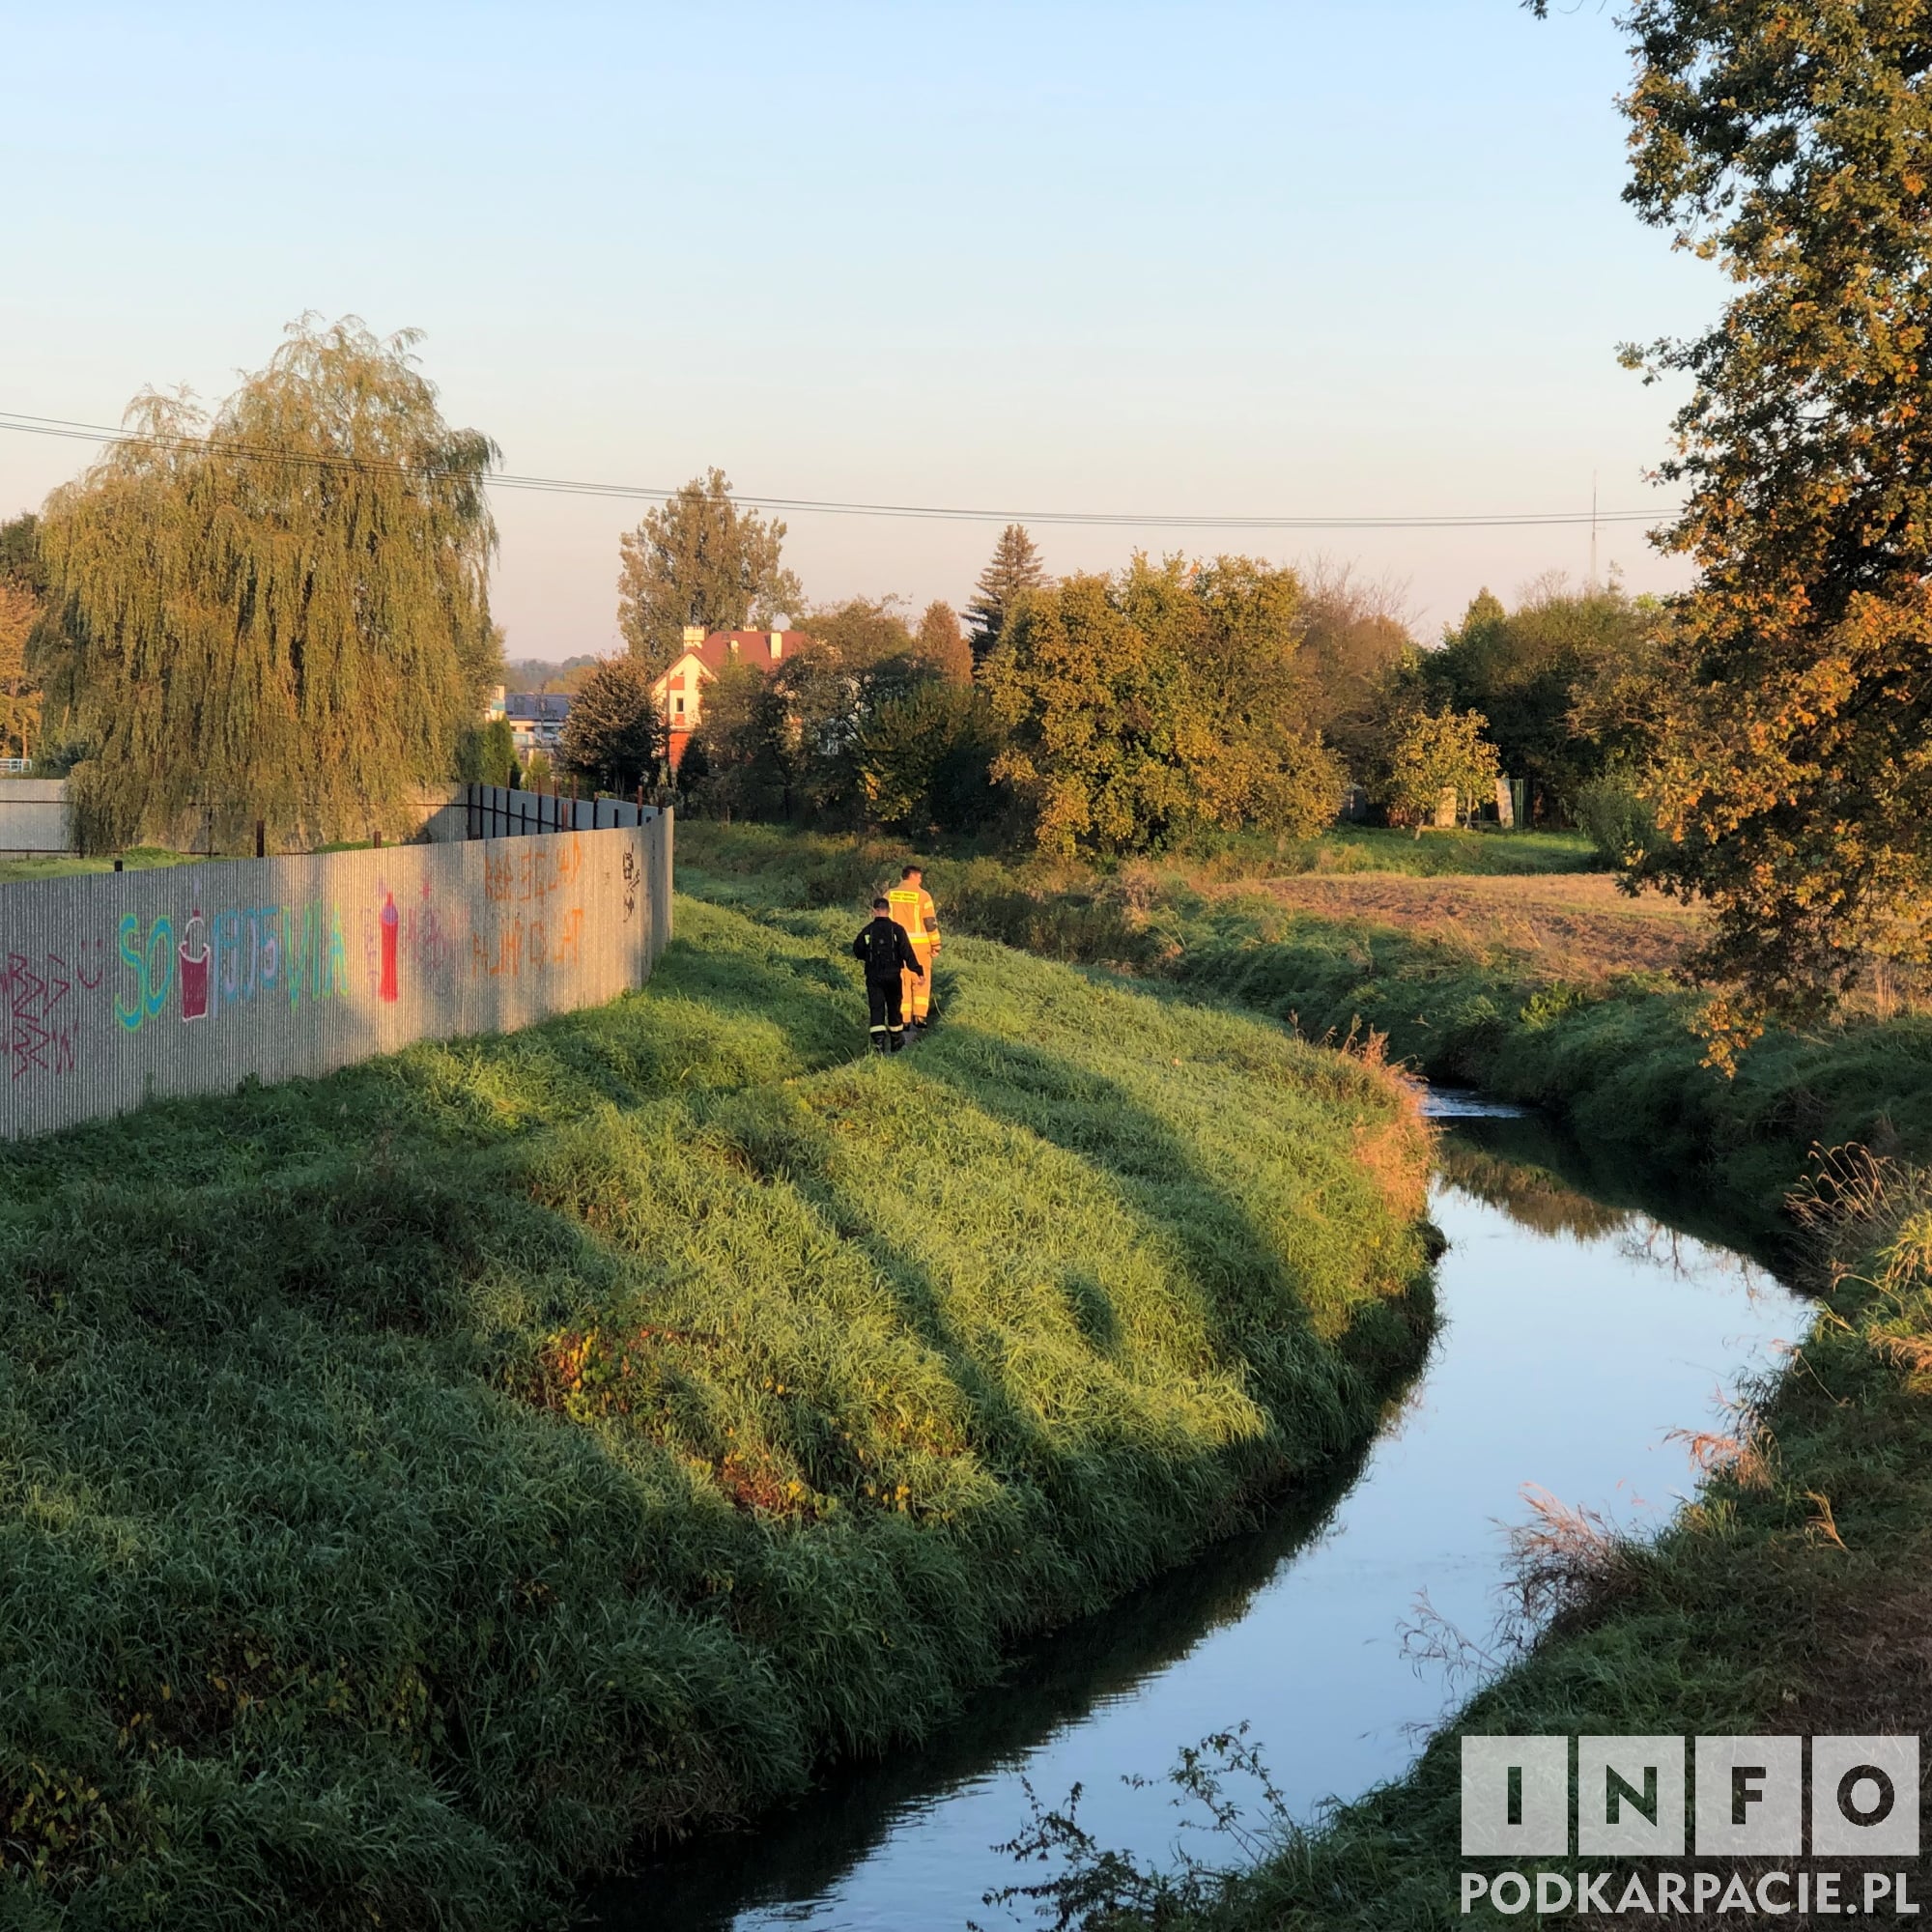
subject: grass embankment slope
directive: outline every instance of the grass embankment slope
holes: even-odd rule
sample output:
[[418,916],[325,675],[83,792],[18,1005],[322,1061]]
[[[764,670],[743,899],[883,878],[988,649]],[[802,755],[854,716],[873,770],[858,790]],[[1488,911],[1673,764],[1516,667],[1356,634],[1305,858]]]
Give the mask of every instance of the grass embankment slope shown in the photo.
[[422,1046],[328,1079],[179,1104],[0,1151],[0,1905],[10,1925],[507,1925],[554,1911],[566,1876],[615,1860],[639,1837],[741,1814],[800,1789],[825,1760],[914,1737],[994,1673],[1009,1639],[1097,1605],[1241,1520],[1257,1499],[1364,1438],[1419,1356],[1430,1320],[1423,1265],[1427,1133],[1388,1076],[1254,1022],[1152,999],[981,943],[949,950],[943,1028],[912,1056],[867,1063],[846,917],[760,923],[686,899],[675,943],[646,991],[509,1038]]
[[[1758,1226],[1795,1233],[1785,1198],[1820,1166],[1814,1149],[1860,1142],[1881,1155],[1827,1161],[1790,1259],[1823,1304],[1814,1333],[1728,1440],[1711,1440],[1705,1490],[1656,1544],[1624,1544],[1560,1521],[1525,1549],[1525,1582],[1553,1622],[1536,1648],[1480,1693],[1404,1778],[1349,1806],[1313,1836],[1286,1835],[1277,1856],[1230,1879],[1176,1880],[1156,1912],[1081,1914],[1082,1925],[1403,1931],[1469,1922],[1459,1916],[1460,1733],[1932,1732],[1932,1175],[1911,1163],[1932,1158],[1932,1027],[1918,1017],[1767,1037],[1728,1081],[1704,1065],[1691,994],[1656,962],[1624,962],[1614,904],[1582,929],[1555,935],[1492,917],[1494,896],[1518,883],[1373,880],[1377,917],[1312,908],[1307,878],[1226,884],[1175,870],[1065,880],[1065,911],[1039,874],[1009,870],[1002,885],[979,860],[954,875],[968,922],[1037,921],[1065,947],[1157,972],[1203,996],[1246,1003],[1317,1033],[1373,1024],[1429,1070],[1565,1112],[1587,1138],[1622,1145],[1690,1174]],[[695,841],[729,890],[752,891],[765,872],[750,843],[710,848]],[[838,855],[821,850],[810,861],[832,877]],[[1682,916],[1662,908],[1659,947]]]
[[[1323,840],[1096,871],[977,857],[926,861],[944,922],[1054,957],[1117,967],[1291,1023],[1311,1038],[1369,1027],[1387,1034],[1390,1053],[1436,1077],[1564,1115],[1581,1134],[1680,1172],[1699,1171],[1768,1232],[1783,1224],[1783,1200],[1815,1145],[1861,1144],[1883,1152],[1932,1151],[1932,1019],[1906,1017],[1770,1037],[1745,1055],[1735,1080],[1716,1075],[1693,1025],[1699,1000],[1669,973],[1697,932],[1701,916],[1668,901],[1622,896],[1606,875],[1582,871],[1589,848],[1566,835],[1351,832]],[[854,903],[895,866],[898,849],[879,842],[698,822],[680,827],[680,867],[694,888],[727,903]],[[1464,876],[1434,869],[1449,862],[1484,867]]]

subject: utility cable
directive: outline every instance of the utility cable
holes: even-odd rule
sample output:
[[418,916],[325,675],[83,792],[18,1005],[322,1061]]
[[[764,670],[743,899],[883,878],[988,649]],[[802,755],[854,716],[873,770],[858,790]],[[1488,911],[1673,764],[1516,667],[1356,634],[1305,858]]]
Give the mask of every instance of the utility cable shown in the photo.
[[[1665,512],[1579,510],[1504,514],[1344,516],[1340,515],[1272,516],[984,509],[933,505],[793,498],[738,493],[736,502],[773,512],[974,523],[1192,529],[1326,530],[1556,527],[1650,523]],[[417,464],[269,447],[234,440],[176,433],[123,430],[0,410],[0,430],[93,442],[154,444],[268,459],[299,467],[423,478],[449,477],[455,467],[429,462]],[[488,488],[663,503],[680,494],[674,489],[546,477],[505,471],[486,474],[480,480]]]

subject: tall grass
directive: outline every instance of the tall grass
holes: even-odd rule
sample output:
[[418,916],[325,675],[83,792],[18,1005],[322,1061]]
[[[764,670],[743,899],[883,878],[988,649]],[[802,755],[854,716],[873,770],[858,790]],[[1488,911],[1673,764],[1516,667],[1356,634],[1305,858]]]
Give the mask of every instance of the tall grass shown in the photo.
[[[1566,1116],[1580,1135],[1679,1170],[1702,1172],[1765,1232],[1783,1225],[1783,1200],[1813,1146],[1859,1142],[1883,1152],[1932,1146],[1932,1020],[1912,1014],[1878,1024],[1862,1013],[1811,1033],[1772,1035],[1746,1054],[1733,1080],[1712,1070],[1695,1025],[1699,998],[1660,973],[1632,971],[1568,980],[1511,954],[1356,919],[1332,918],[1145,865],[1105,872],[1023,867],[985,857],[931,862],[943,920],[1041,954],[1159,978],[1196,998],[1267,1014],[1316,1040],[1366,1026],[1385,1034],[1391,1054],[1441,1081],[1471,1085]],[[895,848],[766,828],[701,826],[683,838],[680,860],[694,888],[714,898],[759,907],[857,902],[892,866]],[[1463,835],[1471,841],[1516,846],[1538,835]]]
[[868,1064],[844,915],[765,920],[681,900],[678,937],[647,991],[510,1038],[425,1045],[328,1079],[162,1106],[0,1152],[0,1897],[11,1922],[38,1926],[498,1926],[546,1918],[569,1876],[617,1860],[638,1840],[745,1814],[803,1788],[826,1760],[916,1739],[992,1675],[1011,1639],[1109,1601],[1363,1439],[1419,1355],[1430,1321],[1420,1220],[1428,1138],[1401,1086],[1368,1065],[1309,1050],[1271,1026],[1103,984],[984,943],[948,944],[936,1034],[911,1057]]

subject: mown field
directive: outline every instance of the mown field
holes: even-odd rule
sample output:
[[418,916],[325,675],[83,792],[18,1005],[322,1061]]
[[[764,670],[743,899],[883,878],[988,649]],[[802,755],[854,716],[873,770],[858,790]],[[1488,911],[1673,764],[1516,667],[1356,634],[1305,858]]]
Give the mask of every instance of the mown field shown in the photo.
[[[1208,1000],[1277,1016],[1312,1037],[1386,1030],[1393,1052],[1431,1072],[1565,1114],[1584,1139],[1664,1162],[1781,1250],[1784,1267],[1822,1302],[1815,1333],[1733,1426],[1699,1444],[1710,1470],[1701,1492],[1656,1543],[1621,1542],[1583,1518],[1548,1520],[1523,1545],[1522,1587],[1546,1634],[1433,1740],[1410,1775],[1347,1806],[1310,1834],[1277,1821],[1271,1853],[1255,1862],[1235,1849],[1189,1872],[1076,1849],[1062,1923],[1094,1932],[1151,1926],[1205,1932],[1414,1932],[1463,1923],[1542,1923],[1537,1915],[1460,1914],[1460,1733],[1932,1732],[1932,1022],[1854,1011],[1843,1024],[1762,1039],[1728,1080],[1709,1065],[1693,1025],[1697,1000],[1643,944],[1616,944],[1617,903],[1592,909],[1595,879],[1215,879],[1181,866],[1048,877],[982,859],[934,864],[927,874],[958,923],[1019,935],[1031,921],[1043,950],[1109,961]],[[750,834],[696,828],[696,880],[724,895],[802,893],[893,855],[809,844],[781,885]],[[1550,944],[1526,944],[1516,918],[1563,903],[1587,924]],[[1733,1922],[1631,1912],[1618,1924]],[[1932,1861],[1920,1861],[1918,1897],[1932,1895]],[[1682,913],[1651,913],[1661,933]]]
[[801,1789],[826,1762],[916,1738],[994,1673],[1009,1640],[1105,1603],[1372,1433],[1426,1345],[1425,1131],[1401,1085],[1359,1058],[1313,1052],[1274,1025],[1104,983],[986,943],[949,943],[935,1037],[892,1063],[862,1059],[863,1012],[843,913],[765,919],[681,899],[678,938],[647,991],[509,1038],[424,1046],[331,1078],[176,1104],[0,1151],[0,1907],[26,1926],[498,1926],[554,1919],[568,1881],[645,1839],[745,1814]]

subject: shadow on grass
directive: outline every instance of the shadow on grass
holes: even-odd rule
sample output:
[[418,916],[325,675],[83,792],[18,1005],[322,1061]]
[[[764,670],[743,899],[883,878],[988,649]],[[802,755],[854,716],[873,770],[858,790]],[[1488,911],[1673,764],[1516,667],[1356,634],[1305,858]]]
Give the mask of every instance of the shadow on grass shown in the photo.
[[819,1897],[853,1871],[910,1816],[921,1814],[953,1792],[1011,1774],[1014,1761],[1102,1704],[1119,1702],[1184,1657],[1210,1633],[1242,1620],[1255,1595],[1326,1530],[1373,1447],[1373,1437],[1335,1462],[1274,1512],[1264,1526],[1229,1537],[1194,1561],[1150,1581],[1112,1606],[1025,1645],[1010,1657],[1000,1681],[974,1695],[969,1709],[929,1743],[837,1774],[798,1804],[761,1819],[755,1830],[709,1834],[620,1879],[597,1886],[581,1901],[596,1923],[623,1932],[674,1924],[693,1932],[724,1932],[746,1911],[797,1909],[801,1901]]

